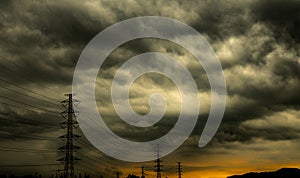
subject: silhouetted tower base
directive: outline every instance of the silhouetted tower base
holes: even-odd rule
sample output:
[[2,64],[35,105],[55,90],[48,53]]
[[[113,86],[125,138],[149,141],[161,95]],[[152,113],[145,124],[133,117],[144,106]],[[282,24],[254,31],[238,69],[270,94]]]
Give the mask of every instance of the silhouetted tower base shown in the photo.
[[141,178],[145,178],[145,174],[144,167],[143,165],[141,168]]
[[178,178],[182,178],[182,171],[181,162],[178,162]]
[[162,165],[161,164],[162,161],[160,160],[159,149],[159,145],[157,145],[157,160],[155,161],[156,165],[155,167],[156,167],[155,171],[157,174],[156,178],[157,176],[157,178],[161,178],[161,172],[164,171],[160,168],[164,166]]
[[154,162],[156,162],[156,166],[154,167],[156,167],[155,171],[157,174],[156,178],[157,176],[157,178],[161,178],[161,172],[164,171],[160,168],[162,167],[161,162],[162,162],[159,158]]

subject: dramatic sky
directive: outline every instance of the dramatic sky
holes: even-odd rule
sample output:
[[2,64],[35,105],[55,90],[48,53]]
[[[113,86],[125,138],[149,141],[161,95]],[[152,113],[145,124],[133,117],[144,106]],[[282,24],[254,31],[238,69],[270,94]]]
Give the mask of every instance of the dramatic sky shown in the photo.
[[[117,69],[127,60],[136,55],[148,52],[160,52],[173,57],[183,63],[191,73],[197,84],[201,105],[198,123],[189,139],[173,153],[163,158],[164,169],[163,176],[176,177],[176,161],[182,161],[184,177],[197,178],[220,177],[252,171],[276,170],[282,167],[300,167],[300,55],[300,0],[197,0],[191,1],[119,0],[84,0],[80,1],[64,0],[51,1],[33,0],[16,1],[0,0],[0,115],[0,174],[11,172],[22,173],[31,173],[38,171],[46,175],[50,174],[52,170],[64,168],[56,160],[64,155],[56,150],[65,143],[56,138],[66,132],[58,125],[63,120],[59,115],[64,109],[59,102],[67,98],[63,95],[72,91],[73,73],[81,52],[91,39],[105,28],[120,21],[139,16],[160,16],[173,18],[189,25],[201,33],[214,49],[222,65],[227,85],[227,101],[225,114],[218,132],[209,144],[203,148],[198,148],[197,143],[210,109],[210,88],[204,69],[186,49],[169,41],[151,38],[134,40],[122,45],[112,52],[99,71],[95,90],[99,111],[107,124],[117,135],[136,141],[149,141],[165,134],[174,126],[180,111],[180,103],[179,92],[173,82],[162,75],[150,73],[137,79],[130,88],[130,103],[137,113],[144,114],[150,111],[148,103],[149,96],[155,92],[160,92],[165,96],[168,106],[164,118],[152,128],[140,129],[121,122],[116,113],[112,104],[110,91],[111,83]],[[76,144],[82,148],[75,155],[83,160],[76,165],[76,172],[88,171],[91,175],[105,175],[105,177],[115,177],[115,172],[120,171],[123,177],[131,173],[140,175],[140,168],[143,164],[149,177],[154,177],[154,162],[132,163],[116,160],[105,155],[89,143],[78,128],[75,132],[83,136]]]

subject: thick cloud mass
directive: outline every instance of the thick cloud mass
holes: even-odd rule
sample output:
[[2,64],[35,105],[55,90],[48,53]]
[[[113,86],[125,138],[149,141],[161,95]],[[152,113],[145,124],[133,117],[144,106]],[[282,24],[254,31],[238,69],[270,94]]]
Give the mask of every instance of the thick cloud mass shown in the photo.
[[[0,171],[14,170],[17,172],[30,173],[37,168],[8,168],[1,165],[25,164],[25,165],[54,163],[63,154],[55,151],[57,147],[64,143],[55,138],[65,133],[59,126],[61,119],[58,113],[64,110],[58,102],[65,99],[63,94],[71,91],[72,77],[79,55],[90,40],[103,29],[119,21],[134,17],[152,15],[174,18],[191,26],[201,33],[213,47],[224,69],[228,92],[226,111],[221,127],[211,143],[204,149],[197,148],[197,143],[210,108],[210,87],[204,70],[189,52],[178,45],[167,41],[156,39],[144,39],[134,40],[122,45],[110,54],[103,65],[97,78],[96,91],[99,109],[109,127],[119,135],[132,140],[144,141],[154,139],[168,132],[176,122],[180,108],[180,100],[178,90],[170,80],[159,75],[150,74],[138,78],[130,90],[131,105],[137,113],[144,114],[149,113],[148,99],[152,92],[161,92],[166,98],[168,106],[165,116],[158,124],[150,128],[140,129],[121,122],[114,110],[111,100],[110,88],[113,77],[118,68],[129,58],[142,53],[155,51],[170,55],[184,64],[192,74],[198,87],[201,104],[199,122],[192,135],[176,152],[165,158],[166,174],[175,175],[171,164],[179,160],[185,162],[187,175],[193,177],[195,172],[200,171],[205,174],[229,175],[235,171],[269,169],[299,164],[300,122],[299,118],[300,86],[300,2],[296,0],[284,1],[276,0],[264,1],[252,0],[227,0],[221,1],[209,0],[187,1],[151,1],[147,0],[101,1],[94,0],[74,1],[69,0],[53,1],[0,1],[0,64],[1,68],[0,93],[0,138],[1,142],[0,151],[1,157]],[[83,149],[76,155],[88,163],[81,162],[79,166],[91,165],[91,174],[98,173],[112,177],[115,171],[120,170],[127,174],[135,164],[126,163],[109,158],[98,151],[83,138],[78,143]],[[53,151],[47,154],[24,151],[15,153],[16,148]],[[49,167],[38,167],[39,171],[49,172]],[[14,147],[9,152],[6,147]],[[50,170],[58,168],[54,165]]]

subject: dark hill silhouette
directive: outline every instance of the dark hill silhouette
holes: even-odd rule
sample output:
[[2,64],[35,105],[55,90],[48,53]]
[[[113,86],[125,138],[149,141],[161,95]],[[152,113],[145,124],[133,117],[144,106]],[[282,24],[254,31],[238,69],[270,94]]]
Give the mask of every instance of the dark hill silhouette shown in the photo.
[[262,172],[256,173],[258,172],[252,172],[241,175],[235,175],[227,177],[228,178],[300,178],[300,169],[294,168],[282,168],[278,170],[273,172]]

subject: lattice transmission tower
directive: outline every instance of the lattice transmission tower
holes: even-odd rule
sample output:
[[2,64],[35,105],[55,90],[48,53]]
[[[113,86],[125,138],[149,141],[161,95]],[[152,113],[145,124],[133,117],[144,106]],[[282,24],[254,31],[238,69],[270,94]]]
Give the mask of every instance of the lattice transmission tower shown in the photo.
[[80,160],[80,159],[75,157],[74,154],[80,147],[73,144],[74,140],[79,138],[80,136],[73,133],[74,129],[78,128],[78,123],[75,119],[76,115],[78,112],[74,110],[74,105],[78,105],[79,101],[75,99],[73,99],[74,94],[64,94],[69,98],[61,102],[62,106],[66,109],[62,112],[61,111],[61,116],[65,119],[64,121],[60,123],[60,126],[67,131],[63,136],[58,137],[64,141],[65,141],[65,145],[57,149],[63,151],[65,154],[65,156],[57,160],[64,164],[64,170],[63,168],[64,174],[64,178],[74,178],[75,173],[74,172],[74,163]]
[[156,169],[153,171],[155,171],[157,176],[155,177],[160,178],[161,178],[161,172],[164,171],[160,168],[164,166],[161,164],[162,160],[160,160],[159,150],[159,146],[157,146],[157,159],[155,160],[156,166],[155,164]]
[[182,178],[182,169],[181,162],[178,162],[178,178]]

